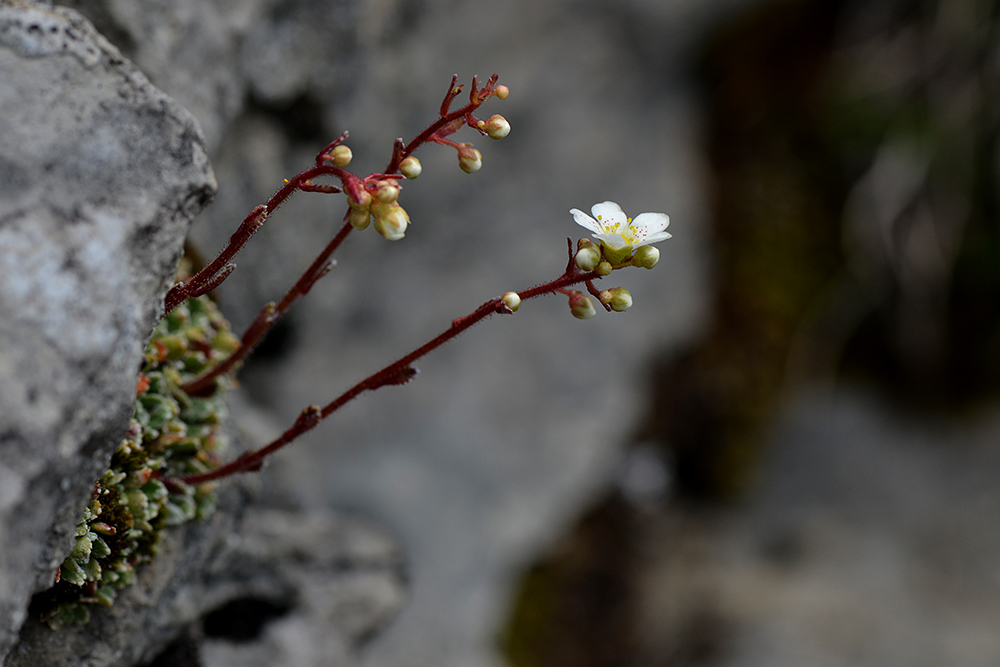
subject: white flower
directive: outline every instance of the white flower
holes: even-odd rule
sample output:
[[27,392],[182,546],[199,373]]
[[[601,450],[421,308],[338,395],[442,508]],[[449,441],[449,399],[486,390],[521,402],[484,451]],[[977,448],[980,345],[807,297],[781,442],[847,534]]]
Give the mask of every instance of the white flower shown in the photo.
[[571,209],[575,222],[593,232],[593,236],[601,241],[604,246],[618,255],[627,255],[635,248],[671,238],[671,234],[665,231],[669,223],[669,217],[662,213],[643,213],[634,218],[628,218],[617,203],[606,201],[594,205],[591,210],[593,218],[578,209]]

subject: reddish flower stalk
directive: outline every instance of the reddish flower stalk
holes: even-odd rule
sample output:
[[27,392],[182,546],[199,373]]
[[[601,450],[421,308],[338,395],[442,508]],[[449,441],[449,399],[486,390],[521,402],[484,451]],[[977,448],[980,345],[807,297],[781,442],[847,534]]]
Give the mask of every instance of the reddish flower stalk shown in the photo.
[[[494,314],[512,314],[511,310],[501,298],[494,298],[484,303],[468,315],[453,320],[449,328],[420,347],[359,382],[322,408],[312,405],[303,410],[293,425],[272,442],[262,448],[247,452],[227,464],[205,473],[183,477],[179,480],[188,484],[199,484],[224,478],[234,474],[259,470],[266,458],[316,426],[323,420],[365,391],[372,391],[387,385],[405,384],[417,373],[411,364],[460,334],[488,316]],[[582,272],[573,265],[572,247],[570,243],[570,262],[564,274],[557,279],[517,293],[521,301],[561,291],[566,287],[600,278],[596,271]]]
[[307,183],[312,186],[311,179],[328,174],[342,180],[345,189],[350,189],[359,179],[351,173],[333,165],[321,164],[302,172],[284,184],[266,203],[255,208],[239,226],[217,257],[199,272],[187,280],[176,284],[169,290],[165,298],[165,314],[171,311],[184,301],[204,294],[218,286],[232,270],[230,262],[262,225],[271,214],[297,190]]
[[195,379],[181,386],[181,389],[190,395],[197,396],[213,391],[216,378],[235,369],[252,351],[273,325],[291,306],[300,297],[305,295],[318,280],[328,273],[332,266],[332,255],[353,229],[350,224],[344,223],[336,235],[319,254],[310,266],[277,305],[272,302],[267,303],[241,337],[240,346],[227,358]]
[[[274,210],[296,191],[332,193],[342,191],[334,186],[314,184],[312,178],[321,175],[331,175],[340,179],[344,189],[355,201],[361,199],[361,190],[382,178],[399,178],[400,162],[426,142],[455,143],[442,139],[466,124],[484,134],[482,123],[471,114],[495,93],[498,75],[493,74],[482,90],[478,88],[477,77],[473,77],[468,104],[455,111],[449,111],[451,104],[462,89],[454,75],[441,106],[439,118],[405,146],[400,138],[394,144],[393,155],[384,173],[370,175],[362,179],[327,162],[332,161],[330,152],[349,135],[345,132],[317,153],[316,166],[297,175],[276,192],[266,204],[257,207],[240,226],[216,259],[186,282],[175,285],[167,294],[165,308],[167,314],[185,300],[206,293],[221,284],[235,267],[230,261],[249,240]],[[346,221],[336,235],[277,304],[270,302],[263,307],[241,338],[240,347],[227,358],[181,388],[190,395],[203,395],[213,392],[217,378],[236,369],[297,299],[308,293],[312,286],[332,268],[331,256],[353,229]]]

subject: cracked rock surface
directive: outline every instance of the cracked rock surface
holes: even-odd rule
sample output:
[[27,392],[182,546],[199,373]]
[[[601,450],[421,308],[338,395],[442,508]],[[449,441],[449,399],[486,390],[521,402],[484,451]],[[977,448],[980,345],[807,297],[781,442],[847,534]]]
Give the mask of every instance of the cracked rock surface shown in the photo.
[[192,220],[214,193],[215,181],[194,118],[156,88],[77,13],[31,2],[0,2],[0,250],[0,512],[0,657],[8,650],[22,621],[30,594],[48,585],[69,547],[72,530],[98,474],[103,470],[133,407],[136,369]]

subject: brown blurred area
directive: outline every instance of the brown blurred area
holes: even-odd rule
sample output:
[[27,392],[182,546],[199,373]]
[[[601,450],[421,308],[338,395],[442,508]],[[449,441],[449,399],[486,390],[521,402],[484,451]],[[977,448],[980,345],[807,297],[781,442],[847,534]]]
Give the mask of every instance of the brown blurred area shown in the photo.
[[[993,664],[1000,659],[996,539],[975,533],[996,505],[992,462],[997,430],[989,425],[1000,387],[1000,231],[997,190],[1000,180],[1000,4],[983,0],[831,2],[804,0],[753,3],[706,41],[697,73],[706,120],[705,149],[710,169],[715,288],[710,324],[700,339],[653,362],[648,414],[634,434],[633,459],[663,470],[638,502],[621,483],[583,514],[575,528],[522,578],[501,643],[513,667],[610,667],[614,665]],[[857,439],[826,458],[774,453],[773,448],[812,447],[828,421],[831,431]],[[876,587],[887,588],[873,611],[869,582],[857,577],[875,544],[895,555],[880,564]],[[816,386],[836,397],[847,391],[849,408],[809,414]],[[934,622],[934,610],[966,622],[967,634]],[[877,472],[852,482],[851,471],[870,463]],[[799,465],[805,481],[781,481]],[[914,477],[939,487],[922,493]]]

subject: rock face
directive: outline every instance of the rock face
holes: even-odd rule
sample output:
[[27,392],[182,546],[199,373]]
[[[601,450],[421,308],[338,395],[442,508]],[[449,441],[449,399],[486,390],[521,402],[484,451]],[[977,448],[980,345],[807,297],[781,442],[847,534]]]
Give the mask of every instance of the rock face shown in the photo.
[[[400,554],[392,540],[366,525],[324,512],[303,513],[248,506],[246,485],[227,484],[213,518],[167,532],[160,556],[139,570],[137,584],[124,590],[112,608],[95,608],[90,623],[53,630],[26,616],[30,595],[49,586],[71,543],[71,536],[97,476],[106,468],[133,409],[137,366],[171,280],[191,221],[214,195],[215,183],[201,132],[191,114],[156,88],[77,12],[41,3],[0,2],[0,303],[0,633],[0,665],[130,666],[148,661],[186,629],[202,638],[184,663],[175,651],[160,657],[160,664],[197,664],[199,650],[211,665],[348,665],[352,648],[395,613],[403,598]],[[191,25],[212,26],[195,16]],[[216,102],[225,106],[226,89]],[[264,630],[263,620],[278,618]]]
[[192,220],[214,193],[215,183],[198,129],[191,115],[154,87],[77,13],[25,2],[0,4],[0,265],[0,555],[0,657],[8,650],[23,619],[29,596],[49,583],[69,547],[70,534],[98,474],[105,468],[132,409],[136,368]]
[[[146,663],[161,654],[157,664],[226,667],[250,667],[272,665],[351,665],[353,647],[395,614],[403,600],[398,549],[392,540],[369,526],[325,512],[302,513],[258,508],[240,512],[247,499],[232,485],[224,492],[220,509],[210,520],[192,522],[168,534],[162,551],[153,562],[140,569],[138,584],[127,588],[111,608],[98,610],[87,624],[66,626],[56,632],[30,618],[5,666],[125,667]],[[191,627],[187,640],[193,654],[186,663],[165,648],[187,627]]]

